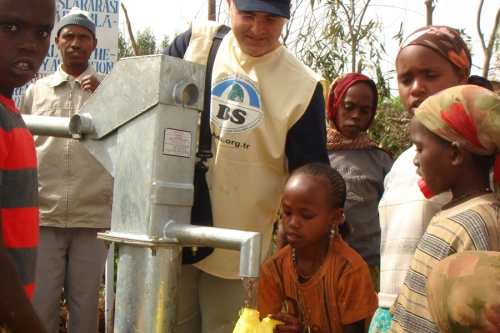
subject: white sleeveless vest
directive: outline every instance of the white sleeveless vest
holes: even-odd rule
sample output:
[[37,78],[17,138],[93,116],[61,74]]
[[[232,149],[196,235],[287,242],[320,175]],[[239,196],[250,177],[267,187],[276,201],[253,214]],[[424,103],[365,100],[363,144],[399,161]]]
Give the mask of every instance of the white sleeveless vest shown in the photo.
[[[212,77],[211,114],[212,144],[213,158],[209,159],[209,171],[207,175],[212,204],[215,227],[260,232],[263,236],[262,261],[264,259],[271,241],[273,223],[279,219],[277,215],[288,170],[288,164],[285,154],[285,143],[288,130],[301,118],[308,106],[318,83],[323,79],[303,64],[282,45],[270,53],[260,57],[252,57],[242,52],[233,34],[229,32],[220,45],[214,65]],[[190,61],[206,64],[213,37],[218,28],[221,24],[213,22],[192,22],[192,37],[184,58]],[[194,266],[212,275],[230,279],[238,279],[239,252],[220,249],[215,249],[214,253]]]

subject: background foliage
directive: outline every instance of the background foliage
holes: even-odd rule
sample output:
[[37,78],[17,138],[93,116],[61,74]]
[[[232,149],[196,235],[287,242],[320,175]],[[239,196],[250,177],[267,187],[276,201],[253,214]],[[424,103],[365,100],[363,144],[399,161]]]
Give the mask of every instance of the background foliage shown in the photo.
[[[164,35],[163,39],[158,43],[155,36],[153,32],[150,28],[146,28],[142,31],[138,30],[135,35],[136,42],[138,50],[140,55],[148,55],[161,53],[161,52],[166,46],[170,44],[170,36]],[[120,30],[118,36],[118,59],[125,57],[135,56],[130,42],[125,38],[125,32]]]

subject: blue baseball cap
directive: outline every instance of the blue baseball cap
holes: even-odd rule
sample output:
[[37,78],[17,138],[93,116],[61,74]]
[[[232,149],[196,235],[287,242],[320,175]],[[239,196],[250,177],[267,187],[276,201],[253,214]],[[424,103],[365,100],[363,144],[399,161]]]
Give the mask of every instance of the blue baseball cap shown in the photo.
[[290,20],[290,8],[291,0],[233,0],[236,7],[239,11],[246,12],[263,12],[272,14],[280,16]]

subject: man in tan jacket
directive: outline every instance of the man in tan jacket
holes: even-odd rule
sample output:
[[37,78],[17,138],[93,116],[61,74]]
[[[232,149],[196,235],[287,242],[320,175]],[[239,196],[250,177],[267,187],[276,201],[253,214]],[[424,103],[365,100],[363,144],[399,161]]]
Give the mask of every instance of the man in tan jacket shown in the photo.
[[[110,228],[113,181],[111,176],[80,142],[70,139],[35,136],[39,173],[40,228],[39,253],[35,276],[37,285],[33,298],[35,309],[50,333],[59,333],[59,313],[61,290],[63,286],[70,315],[69,330],[73,333],[98,332],[98,306],[99,288],[107,253],[104,242],[96,237],[97,233]],[[21,103],[21,113],[28,114],[59,117],[70,117],[78,112],[103,79],[105,75],[97,73],[88,61],[97,44],[95,33],[95,26],[88,13],[74,7],[69,14],[61,19],[55,40],[61,54],[62,62],[56,73],[40,80],[28,88]]]

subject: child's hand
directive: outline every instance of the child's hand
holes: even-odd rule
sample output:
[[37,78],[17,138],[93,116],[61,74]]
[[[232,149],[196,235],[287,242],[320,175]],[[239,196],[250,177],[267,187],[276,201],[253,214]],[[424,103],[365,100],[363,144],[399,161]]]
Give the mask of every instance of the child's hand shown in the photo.
[[281,321],[286,324],[280,325],[275,326],[275,332],[286,332],[303,333],[304,331],[308,332],[304,324],[297,318],[289,314],[285,313],[280,313],[276,314],[269,314],[268,317],[274,319]]

